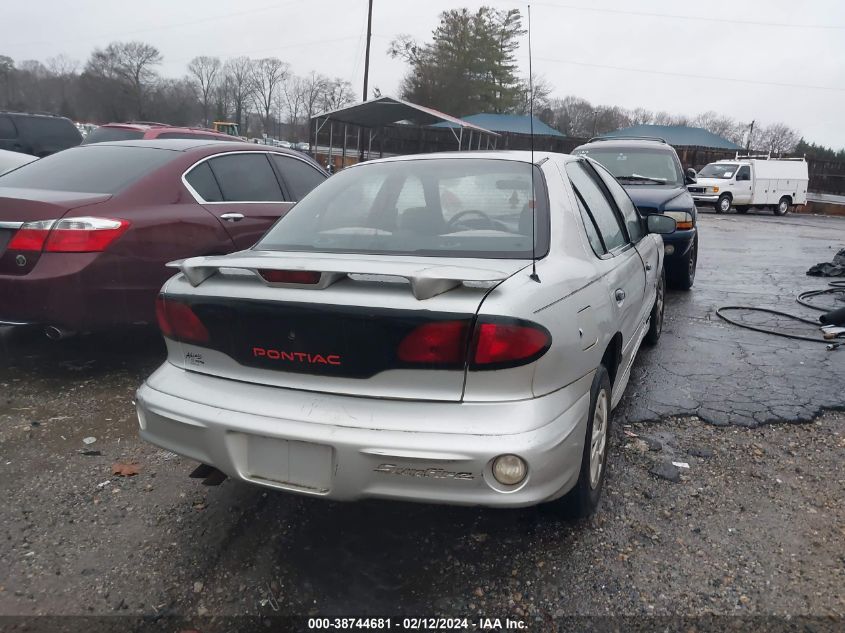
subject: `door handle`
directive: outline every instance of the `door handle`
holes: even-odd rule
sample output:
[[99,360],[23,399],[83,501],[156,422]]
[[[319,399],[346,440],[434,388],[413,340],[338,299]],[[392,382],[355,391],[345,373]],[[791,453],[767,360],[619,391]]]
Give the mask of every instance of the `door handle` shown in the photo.
[[650,271],[652,270],[652,266],[651,263],[646,263],[645,267],[646,271]]
[[625,299],[626,295],[625,291],[621,289],[616,289],[615,294],[615,298],[618,303],[622,303]]
[[230,222],[237,222],[245,218],[244,214],[239,213],[225,213],[220,216],[223,220]]

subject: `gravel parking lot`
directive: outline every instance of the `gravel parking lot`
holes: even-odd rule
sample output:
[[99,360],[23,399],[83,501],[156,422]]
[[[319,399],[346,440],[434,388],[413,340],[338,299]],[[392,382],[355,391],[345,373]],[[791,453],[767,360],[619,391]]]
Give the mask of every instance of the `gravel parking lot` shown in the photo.
[[[512,616],[541,631],[570,616],[729,616],[711,630],[791,630],[787,616],[812,616],[811,631],[841,630],[845,610],[845,472],[841,466],[845,442],[845,348],[828,353],[823,345],[777,338],[733,327],[715,317],[715,308],[725,304],[762,305],[811,316],[793,300],[798,292],[825,285],[803,273],[844,246],[845,219],[803,216],[701,215],[701,256],[695,289],[669,296],[666,327],[659,347],[640,354],[625,398],[617,411],[604,500],[600,512],[587,523],[568,522],[545,508],[503,511],[375,502],[340,504],[272,492],[230,481],[210,488],[186,477],[196,464],[138,441],[132,400],[135,388],[164,358],[158,334],[144,331],[51,343],[34,333],[0,334],[0,493],[3,499],[0,534],[0,615],[127,615],[115,627],[168,627],[168,616],[181,616],[201,630],[236,630],[237,622],[218,629],[211,616],[350,615],[380,614]],[[112,476],[117,461],[138,468],[135,477]]]

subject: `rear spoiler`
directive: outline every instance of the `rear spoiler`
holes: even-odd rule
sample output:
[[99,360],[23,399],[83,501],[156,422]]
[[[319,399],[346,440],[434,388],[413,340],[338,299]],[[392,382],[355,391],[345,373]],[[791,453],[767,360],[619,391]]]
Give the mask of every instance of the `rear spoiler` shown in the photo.
[[487,283],[494,284],[505,280],[513,274],[513,270],[425,263],[398,260],[382,261],[342,257],[310,256],[305,254],[287,253],[282,257],[278,253],[266,254],[253,252],[241,254],[196,257],[167,263],[167,267],[179,269],[193,287],[198,286],[222,269],[233,269],[251,272],[267,283],[259,274],[259,270],[312,271],[321,273],[320,282],[312,285],[290,284],[268,284],[273,286],[323,289],[350,274],[373,275],[403,278],[408,281],[416,299],[424,300],[446,292],[466,282]]

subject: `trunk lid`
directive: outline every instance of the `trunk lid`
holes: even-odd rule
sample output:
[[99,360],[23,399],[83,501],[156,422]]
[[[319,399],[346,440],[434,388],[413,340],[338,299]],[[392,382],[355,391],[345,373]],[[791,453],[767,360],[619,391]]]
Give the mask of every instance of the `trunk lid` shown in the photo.
[[[490,289],[528,264],[522,260],[451,260],[413,257],[355,256],[289,253],[284,256],[248,252],[225,257],[195,258],[181,264],[184,275],[172,279],[165,287],[166,298],[190,305],[208,332],[208,341],[198,345],[190,342],[170,343],[170,361],[192,371],[243,381],[289,388],[374,397],[459,401],[463,394],[469,333],[481,303]],[[408,362],[400,349],[410,333],[424,329],[454,326],[468,333],[452,363]],[[267,284],[255,270],[312,270],[323,274],[320,282],[311,287]]]

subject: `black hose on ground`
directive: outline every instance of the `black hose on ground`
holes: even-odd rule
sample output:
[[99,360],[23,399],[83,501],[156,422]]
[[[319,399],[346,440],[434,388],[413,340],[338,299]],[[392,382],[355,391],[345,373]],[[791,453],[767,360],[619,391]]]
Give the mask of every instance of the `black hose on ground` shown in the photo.
[[[740,310],[762,312],[772,314],[804,323],[818,326],[820,322],[840,323],[840,313],[845,312],[845,308],[834,310],[829,312],[825,309],[811,304],[804,300],[809,297],[837,293],[845,293],[845,280],[829,282],[831,288],[801,292],[796,299],[798,303],[810,308],[827,312],[817,320],[813,320],[772,309],[749,306],[721,306],[716,311],[717,316],[729,323],[743,328],[792,339],[823,343],[827,345],[828,350],[833,350],[845,345],[845,342],[837,342],[831,343],[826,339],[788,333],[778,330],[765,328],[733,319],[722,313],[726,310]],[[841,334],[836,338],[842,338]]]

